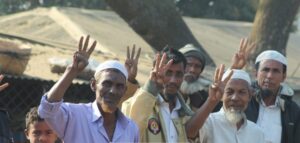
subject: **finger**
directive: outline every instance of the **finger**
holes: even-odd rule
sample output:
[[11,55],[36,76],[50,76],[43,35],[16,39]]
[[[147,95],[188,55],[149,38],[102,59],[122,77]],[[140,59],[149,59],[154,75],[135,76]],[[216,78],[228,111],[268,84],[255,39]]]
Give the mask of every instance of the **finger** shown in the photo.
[[139,48],[136,56],[135,60],[138,64],[139,56],[140,58],[141,48]]
[[242,48],[243,46],[242,50],[243,54],[247,48],[248,43],[248,39],[246,38],[242,39],[244,40],[243,44]]
[[230,72],[227,77],[224,77],[226,78],[222,81],[225,83],[227,83],[233,74],[233,70],[230,70]]
[[81,51],[82,49],[83,36],[81,36],[78,47],[78,51]]
[[173,59],[171,59],[171,61],[170,59],[166,65],[165,64],[164,70],[168,69],[173,63]]
[[157,72],[159,67],[159,63],[161,58],[159,53],[156,54],[155,69],[154,67],[155,72]]
[[163,67],[164,64],[166,60],[166,55],[167,57],[166,53],[163,53],[159,66],[159,68]]
[[96,46],[97,42],[98,41],[94,41],[92,45],[89,49],[87,53],[88,53],[89,57],[91,54],[94,50]]
[[132,51],[130,59],[134,59],[135,51],[135,45],[134,43],[132,50]]
[[88,46],[90,36],[88,35],[85,41],[84,46],[82,50],[85,51],[86,51],[86,50]]
[[0,91],[4,90],[5,88],[9,86],[9,83],[4,83],[4,84],[0,86]]
[[128,45],[127,48],[127,59],[130,59],[130,49]]
[[222,80],[223,75],[225,66],[226,65],[222,64],[221,63],[220,68],[218,75],[218,80],[217,78],[218,82]]
[[217,67],[215,71],[213,81],[214,83],[217,82],[218,77],[219,67]]
[[244,38],[243,37],[240,41],[239,51],[237,52],[241,52],[243,49],[244,42]]
[[4,75],[0,75],[0,83],[4,77]]
[[234,55],[234,59],[239,59],[239,53],[235,53]]

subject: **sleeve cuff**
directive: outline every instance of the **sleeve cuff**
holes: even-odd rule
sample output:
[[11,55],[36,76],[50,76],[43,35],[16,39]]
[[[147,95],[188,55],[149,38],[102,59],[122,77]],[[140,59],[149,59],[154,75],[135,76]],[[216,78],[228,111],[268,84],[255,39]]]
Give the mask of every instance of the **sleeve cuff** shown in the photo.
[[60,108],[62,103],[63,103],[63,100],[62,100],[58,102],[54,102],[52,103],[48,102],[47,97],[45,94],[44,96],[42,96],[41,102],[38,109],[38,113],[41,118],[48,118],[52,117],[58,112]]
[[156,95],[158,94],[158,88],[157,88],[155,83],[153,81],[150,80],[146,81],[146,82],[142,88],[146,91],[150,93],[155,96]]

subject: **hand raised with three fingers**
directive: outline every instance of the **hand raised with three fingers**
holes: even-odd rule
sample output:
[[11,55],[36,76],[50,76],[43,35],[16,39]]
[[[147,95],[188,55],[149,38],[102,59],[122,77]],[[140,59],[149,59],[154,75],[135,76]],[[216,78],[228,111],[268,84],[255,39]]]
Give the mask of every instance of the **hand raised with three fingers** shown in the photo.
[[242,38],[240,42],[239,50],[236,52],[232,58],[232,62],[231,69],[241,69],[245,66],[250,55],[252,50],[256,47],[256,44],[254,42],[252,43],[251,44],[247,38]]
[[231,70],[227,77],[223,80],[222,81],[225,66],[223,65],[225,64],[221,64],[216,70],[214,75],[213,84],[210,86],[209,91],[209,100],[213,102],[218,103],[222,98],[224,91],[225,86],[228,81],[232,75],[233,73],[233,71]]
[[154,67],[151,72],[150,76],[150,80],[156,83],[158,86],[162,84],[163,80],[163,78],[164,74],[168,68],[172,65],[173,61],[174,60],[169,60],[167,63],[167,57],[166,53],[163,53],[162,58],[159,53],[158,55],[157,53],[156,58],[156,59]]
[[[9,86],[9,83],[3,83],[5,84],[1,84],[0,87],[0,91],[2,91]],[[0,75],[0,82],[3,80],[4,76],[2,75]]]
[[[75,71],[80,72],[84,70],[84,69],[88,64],[88,60],[91,54],[95,48],[97,43],[95,40],[92,45],[88,48],[89,42],[90,35],[89,37],[89,35],[85,38],[85,42],[83,36],[81,37],[79,42],[78,49],[74,54],[73,57],[73,62],[71,66],[73,70],[77,70]],[[84,45],[83,43],[84,40]]]
[[125,61],[125,66],[127,70],[128,74],[128,81],[135,82],[136,80],[137,73],[138,69],[138,61],[140,56],[141,50],[141,48],[139,48],[136,54],[135,56],[135,54],[136,50],[135,52],[135,45],[133,45],[132,50],[130,55],[130,49],[128,45],[127,48],[127,59]]

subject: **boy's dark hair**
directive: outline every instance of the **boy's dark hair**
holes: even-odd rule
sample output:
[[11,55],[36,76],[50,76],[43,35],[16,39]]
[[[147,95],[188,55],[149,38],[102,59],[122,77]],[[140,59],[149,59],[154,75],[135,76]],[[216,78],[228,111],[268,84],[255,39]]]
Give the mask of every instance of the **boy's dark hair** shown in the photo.
[[[170,48],[166,46],[161,52],[160,51],[161,55],[164,53],[166,53],[167,58],[167,62],[168,61],[172,59],[173,60],[173,64],[177,64],[182,62],[184,67],[185,68],[186,68],[186,64],[187,62],[185,56],[180,52],[176,49],[172,48]],[[156,60],[154,60],[153,65],[155,65]]]
[[30,124],[34,124],[32,123],[37,122],[44,121],[44,119],[39,116],[38,113],[38,107],[32,107],[28,113],[26,115],[26,120],[25,118],[26,125],[26,129],[29,129]]

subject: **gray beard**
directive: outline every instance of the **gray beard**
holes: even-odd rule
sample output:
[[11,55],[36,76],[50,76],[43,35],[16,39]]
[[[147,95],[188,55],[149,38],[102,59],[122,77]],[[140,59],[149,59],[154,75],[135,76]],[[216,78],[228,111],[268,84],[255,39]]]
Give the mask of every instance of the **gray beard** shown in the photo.
[[225,113],[225,116],[226,118],[230,123],[235,125],[242,120],[243,120],[246,115],[245,114],[243,111],[231,109],[224,109]]
[[185,81],[182,82],[180,89],[181,92],[186,95],[187,94],[192,94],[199,91],[207,89],[207,88],[209,84],[208,82],[199,78],[199,79],[193,82],[189,83]]

